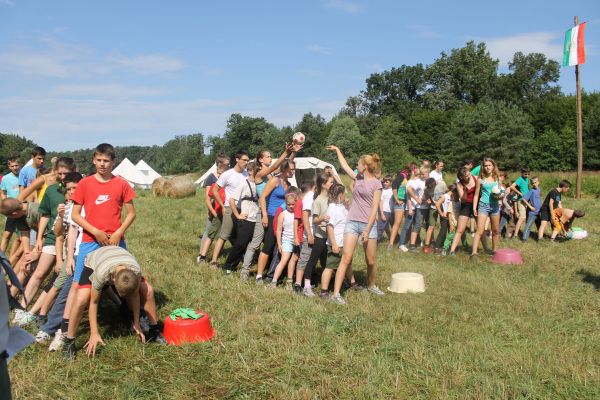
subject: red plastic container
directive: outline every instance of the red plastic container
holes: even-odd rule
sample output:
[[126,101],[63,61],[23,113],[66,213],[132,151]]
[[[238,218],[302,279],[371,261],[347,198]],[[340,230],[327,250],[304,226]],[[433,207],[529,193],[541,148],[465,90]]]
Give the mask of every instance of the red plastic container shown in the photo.
[[178,318],[174,320],[169,316],[165,317],[163,335],[169,344],[178,345],[185,343],[192,343],[208,341],[214,336],[215,332],[214,328],[212,328],[209,315],[196,309],[196,312],[204,315],[200,318],[195,320],[193,319],[184,319]]
[[492,258],[492,262],[499,264],[508,264],[519,265],[523,263],[522,257],[519,251],[513,249],[506,248],[502,249],[498,249],[495,254]]

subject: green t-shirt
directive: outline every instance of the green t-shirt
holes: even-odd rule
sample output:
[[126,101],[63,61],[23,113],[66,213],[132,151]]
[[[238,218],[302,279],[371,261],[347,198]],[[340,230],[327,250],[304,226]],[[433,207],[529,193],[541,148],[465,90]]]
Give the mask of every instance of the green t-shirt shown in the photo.
[[53,227],[54,227],[54,223],[58,213],[57,209],[59,204],[65,203],[65,196],[59,191],[60,185],[58,184],[53,184],[47,188],[43,199],[39,207],[39,215],[50,217],[46,229],[44,245],[54,245],[56,240]]
[[478,177],[480,173],[481,165],[476,165],[471,171],[471,175],[474,176]]
[[[327,213],[328,205],[328,197],[320,195],[314,200],[312,207],[312,216],[316,215],[320,218],[324,217]],[[322,222],[319,224],[314,226],[313,232],[315,237],[322,238],[327,238],[327,234],[326,230],[327,224],[326,222]]]
[[524,196],[528,193],[529,189],[529,178],[525,178],[525,180],[521,175],[515,182],[515,183],[518,188],[518,189],[522,194]]

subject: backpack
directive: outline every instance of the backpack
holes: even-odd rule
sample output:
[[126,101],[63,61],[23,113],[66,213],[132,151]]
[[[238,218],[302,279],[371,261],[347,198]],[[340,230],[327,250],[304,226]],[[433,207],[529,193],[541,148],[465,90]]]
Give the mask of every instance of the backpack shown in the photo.
[[241,213],[242,203],[244,201],[251,201],[257,203],[258,203],[258,199],[257,195],[252,189],[250,182],[247,179],[246,182],[250,191],[251,195],[242,197],[239,199],[236,206],[238,213]]

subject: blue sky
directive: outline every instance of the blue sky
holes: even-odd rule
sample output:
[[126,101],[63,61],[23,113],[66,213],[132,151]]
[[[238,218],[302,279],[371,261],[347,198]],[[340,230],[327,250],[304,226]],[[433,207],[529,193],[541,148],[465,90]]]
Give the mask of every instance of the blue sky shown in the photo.
[[[305,112],[319,113],[328,119],[337,113],[348,97],[360,93],[369,74],[405,64],[431,63],[444,51],[463,46],[468,40],[485,41],[492,55],[500,60],[503,71],[515,51],[541,52],[554,59],[561,59],[564,31],[572,25],[575,14],[588,23],[586,34],[587,65],[582,66],[582,85],[588,91],[600,91],[600,4],[597,0],[579,1],[427,1],[407,2],[387,0],[224,1],[46,1],[0,0],[0,131],[22,134],[50,150],[67,150],[93,146],[105,140],[116,145],[143,145],[162,144],[176,135],[200,132],[210,136],[223,133],[230,113],[261,116],[279,126],[296,124]],[[560,84],[566,93],[575,91],[573,68],[562,68]]]

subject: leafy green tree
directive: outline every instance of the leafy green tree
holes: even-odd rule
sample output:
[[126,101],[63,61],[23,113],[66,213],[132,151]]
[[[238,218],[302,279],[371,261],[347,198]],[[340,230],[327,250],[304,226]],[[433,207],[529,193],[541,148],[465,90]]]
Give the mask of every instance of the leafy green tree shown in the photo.
[[3,175],[9,172],[7,165],[7,158],[14,156],[18,156],[22,165],[24,165],[31,157],[31,149],[37,145],[30,140],[18,135],[0,133],[0,173]]
[[409,153],[405,133],[407,130],[407,125],[397,117],[392,116],[388,116],[381,119],[375,129],[368,147],[368,152],[373,153],[377,153],[380,157],[382,161],[383,170],[390,173],[394,173],[401,169],[407,162],[411,161],[415,158]]
[[459,108],[463,103],[476,104],[482,100],[489,98],[492,93],[497,77],[498,60],[491,57],[483,42],[477,44],[470,40],[463,48],[451,50],[450,55],[442,52],[440,57],[434,63],[427,67],[427,90],[424,96],[425,102],[430,109],[452,109]]
[[294,131],[299,131],[305,133],[306,139],[302,153],[304,155],[318,157],[322,157],[325,152],[324,145],[327,139],[329,132],[327,124],[324,118],[320,114],[314,115],[311,112],[303,115],[302,119],[296,126]]
[[[353,119],[347,116],[339,116],[341,117],[334,118],[331,123],[331,129],[326,142],[327,145],[336,145],[342,150],[349,163],[355,163],[363,152],[364,145],[364,141],[361,135],[358,127]],[[338,160],[332,152],[328,152],[327,159],[332,162]]]
[[479,160],[486,156],[494,159],[501,169],[516,170],[530,163],[530,150],[534,141],[533,129],[528,116],[521,110],[517,106],[496,101],[488,101],[473,105],[466,105],[455,113],[451,121],[447,134],[442,137],[442,157],[452,166],[457,167],[464,158]]
[[556,85],[560,75],[560,67],[557,61],[547,59],[544,54],[538,53],[523,54],[522,52],[517,52],[509,64],[510,73],[500,75],[497,82],[496,97],[509,102],[514,102],[520,105],[526,106],[532,101],[549,96],[557,96],[560,92],[560,87]]
[[554,171],[563,171],[572,170],[577,167],[577,147],[576,130],[566,125],[561,131],[557,132],[552,130],[548,130],[539,135],[534,142],[530,150],[530,167],[535,170]]

